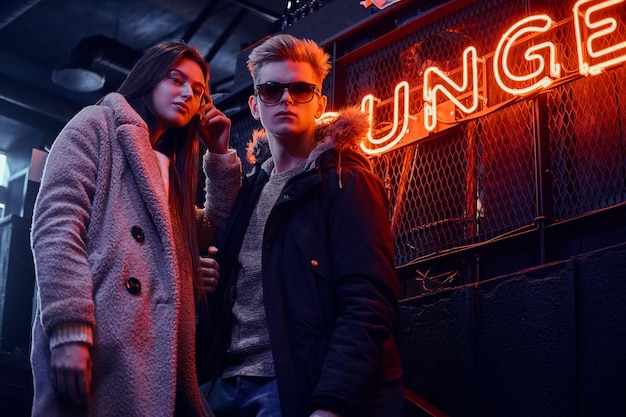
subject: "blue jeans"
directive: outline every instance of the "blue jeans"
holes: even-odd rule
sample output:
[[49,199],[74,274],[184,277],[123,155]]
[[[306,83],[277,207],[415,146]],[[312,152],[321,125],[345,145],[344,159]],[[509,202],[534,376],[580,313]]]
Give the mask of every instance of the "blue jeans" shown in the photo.
[[216,417],[281,417],[280,402],[275,378],[251,377],[233,377],[229,378],[220,378],[199,387],[207,400]]

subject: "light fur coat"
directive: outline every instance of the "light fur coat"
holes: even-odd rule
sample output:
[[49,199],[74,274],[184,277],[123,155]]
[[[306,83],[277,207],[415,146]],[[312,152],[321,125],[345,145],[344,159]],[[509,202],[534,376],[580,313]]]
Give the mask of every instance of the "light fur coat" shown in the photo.
[[[32,242],[38,285],[36,318],[34,322],[31,359],[35,391],[33,416],[173,416],[176,394],[194,417],[211,415],[198,388],[195,366],[195,317],[191,261],[177,223],[173,225],[157,160],[150,143],[147,125],[120,94],[110,93],[100,105],[86,107],[73,118],[62,131],[51,148],[35,207],[32,230]],[[93,362],[93,380],[88,410],[61,405],[51,387],[49,373],[50,361],[49,336],[53,326],[70,322],[88,323],[94,330],[94,344],[91,351]],[[141,282],[141,293],[133,295],[126,289],[125,282],[132,276]],[[140,226],[146,235],[143,243],[134,239],[130,231],[134,225]]]

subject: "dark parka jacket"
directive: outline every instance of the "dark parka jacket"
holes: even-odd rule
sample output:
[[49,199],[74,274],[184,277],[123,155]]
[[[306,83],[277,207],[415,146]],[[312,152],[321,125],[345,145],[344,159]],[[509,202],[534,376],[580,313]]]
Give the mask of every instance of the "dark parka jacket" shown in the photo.
[[[317,133],[318,144],[309,157],[306,170],[289,181],[277,200],[267,219],[262,246],[262,275],[266,315],[283,416],[288,417],[308,417],[315,408],[335,410],[346,416],[370,416],[368,401],[385,383],[401,380],[401,366],[393,334],[397,316],[397,279],[394,267],[393,241],[388,220],[388,203],[382,182],[370,169],[368,161],[358,152],[358,143],[363,139],[368,125],[364,116],[356,110],[348,110],[331,123],[318,125]],[[245,179],[219,246],[220,282],[211,304],[207,323],[200,323],[199,334],[205,332],[198,345],[201,381],[220,376],[230,337],[232,300],[238,269],[237,255],[253,209],[269,175],[263,168]]]

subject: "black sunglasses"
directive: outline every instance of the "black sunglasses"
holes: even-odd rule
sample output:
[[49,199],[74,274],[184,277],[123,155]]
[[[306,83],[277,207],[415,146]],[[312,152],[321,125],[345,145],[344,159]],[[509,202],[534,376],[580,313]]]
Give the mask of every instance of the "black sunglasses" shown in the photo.
[[280,101],[283,95],[285,87],[287,88],[292,99],[295,103],[302,104],[309,103],[313,98],[316,93],[321,96],[318,87],[314,84],[303,82],[286,83],[270,82],[258,84],[255,89],[255,93],[264,104],[274,104]]

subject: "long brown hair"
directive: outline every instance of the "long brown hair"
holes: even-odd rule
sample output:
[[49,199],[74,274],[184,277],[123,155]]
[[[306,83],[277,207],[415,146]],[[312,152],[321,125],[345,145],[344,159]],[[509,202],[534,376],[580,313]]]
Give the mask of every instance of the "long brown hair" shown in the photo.
[[[153,148],[169,156],[174,163],[174,170],[170,169],[170,181],[180,198],[170,198],[170,206],[177,211],[191,255],[196,296],[202,299],[204,295],[199,271],[199,255],[195,229],[195,212],[200,161],[200,145],[196,135],[197,129],[198,117],[194,116],[188,124],[182,127],[168,129],[152,144]],[[148,125],[148,129],[152,133],[156,123],[156,118],[153,106],[152,95],[154,89],[182,59],[187,58],[197,63],[203,71],[207,89],[209,85],[209,67],[197,49],[182,42],[161,42],[146,51],[133,67],[127,77],[118,90]]]

